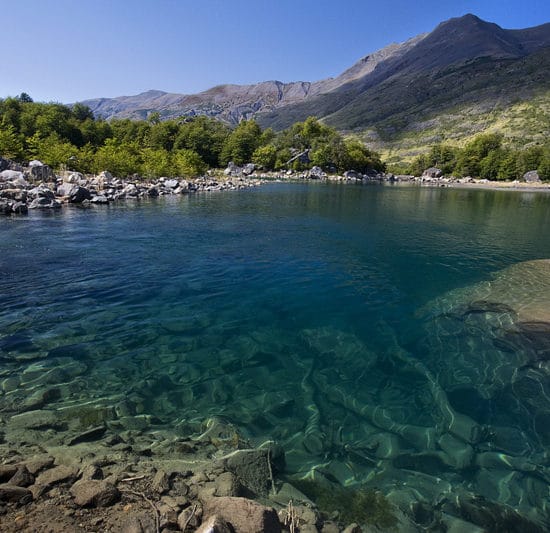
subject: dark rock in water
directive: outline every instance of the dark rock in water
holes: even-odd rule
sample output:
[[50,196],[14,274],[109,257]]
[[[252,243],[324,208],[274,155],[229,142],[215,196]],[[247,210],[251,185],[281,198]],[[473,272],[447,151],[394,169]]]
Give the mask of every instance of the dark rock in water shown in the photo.
[[516,316],[516,312],[509,306],[505,304],[497,302],[493,302],[485,300],[477,300],[469,304],[463,314],[465,315],[469,314],[482,313],[509,313]]
[[119,490],[115,486],[108,482],[103,480],[86,480],[84,479],[77,482],[71,487],[70,492],[74,499],[75,504],[80,507],[105,507],[114,504],[119,500],[121,495]]
[[68,447],[79,443],[88,442],[98,440],[105,434],[106,428],[105,426],[99,426],[90,429],[79,434],[71,438],[67,443]]
[[513,331],[508,331],[503,337],[503,341],[517,350],[521,350],[525,352],[530,356],[530,360],[527,364],[528,366],[536,363],[550,360],[550,322],[521,322],[517,323],[517,330]]
[[547,529],[533,522],[521,515],[515,510],[511,508],[486,499],[481,496],[466,494],[446,501],[442,506],[442,510],[452,515],[460,518],[483,528],[489,533],[544,533]]
[[529,183],[537,183],[541,181],[540,177],[537,171],[536,170],[532,170],[525,173],[522,178],[523,181]]
[[73,189],[69,195],[69,203],[81,203],[87,200],[91,200],[91,193],[87,188],[76,185]]
[[36,479],[35,485],[46,488],[48,488],[58,483],[69,481],[76,479],[78,473],[78,469],[62,465],[43,471]]
[[17,503],[21,504],[28,503],[33,500],[33,495],[29,489],[21,487],[8,484],[0,484],[0,502],[10,502]]
[[30,199],[42,198],[46,198],[51,200],[55,200],[55,195],[53,191],[44,185],[40,185],[28,191],[28,195]]
[[34,476],[30,473],[25,465],[20,465],[13,477],[9,480],[9,484],[21,487],[28,487],[33,484],[35,480]]
[[248,489],[256,495],[267,495],[271,487],[270,475],[271,477],[268,454],[268,450],[260,450],[252,449],[250,450],[238,450],[230,454],[224,458],[225,468],[236,475],[239,481]]
[[158,197],[159,195],[159,190],[155,187],[150,187],[147,191],[148,196],[153,198],[154,197]]
[[0,465],[0,483],[3,483],[8,481],[14,476],[18,469],[18,465]]
[[33,343],[29,335],[22,333],[16,333],[0,339],[0,350],[6,352],[18,351],[19,352],[26,351],[24,352],[33,351],[37,349]]
[[163,470],[159,470],[155,475],[152,481],[151,486],[152,489],[159,494],[164,494],[170,490],[171,484],[169,476]]

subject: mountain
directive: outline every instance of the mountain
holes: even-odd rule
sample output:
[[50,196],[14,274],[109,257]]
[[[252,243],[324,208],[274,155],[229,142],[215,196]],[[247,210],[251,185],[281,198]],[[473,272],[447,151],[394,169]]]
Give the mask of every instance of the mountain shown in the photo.
[[136,96],[84,101],[95,114],[107,118],[145,118],[152,112],[159,112],[162,118],[207,114],[230,123],[253,117],[263,125],[281,129],[310,115],[316,116],[341,130],[360,135],[380,149],[404,151],[406,157],[414,155],[422,144],[443,140],[460,140],[481,130],[492,129],[502,131],[511,138],[522,136],[523,141],[535,141],[550,134],[550,23],[522,30],[507,30],[470,14],[442,22],[432,32],[420,35],[400,44],[393,44],[363,58],[337,77],[319,81],[286,83],[271,81],[250,85],[222,85],[194,95],[183,95],[151,90]]

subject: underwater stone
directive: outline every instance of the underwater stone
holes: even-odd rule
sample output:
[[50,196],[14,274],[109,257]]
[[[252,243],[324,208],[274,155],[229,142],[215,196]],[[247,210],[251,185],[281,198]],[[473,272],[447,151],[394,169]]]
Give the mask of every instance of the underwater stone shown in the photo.
[[4,502],[27,503],[32,501],[33,497],[32,492],[26,488],[8,484],[0,484],[0,502]]
[[63,429],[67,426],[60,418],[57,411],[47,410],[34,410],[12,416],[8,421],[8,425],[13,428],[28,429],[42,429],[46,428]]
[[267,495],[271,486],[271,468],[270,461],[267,450],[253,450],[238,450],[226,456],[222,460],[226,469],[235,474],[239,481],[247,488],[257,495]]
[[109,482],[101,480],[79,480],[71,487],[70,492],[74,499],[75,504],[81,507],[105,507],[114,504],[119,500],[121,495],[119,490]]
[[23,487],[27,487],[33,484],[35,480],[34,476],[30,473],[25,465],[20,465],[16,472],[13,476],[8,483],[12,485]]
[[203,523],[194,533],[231,533],[232,531],[227,524],[222,518],[217,515],[214,515],[207,519]]

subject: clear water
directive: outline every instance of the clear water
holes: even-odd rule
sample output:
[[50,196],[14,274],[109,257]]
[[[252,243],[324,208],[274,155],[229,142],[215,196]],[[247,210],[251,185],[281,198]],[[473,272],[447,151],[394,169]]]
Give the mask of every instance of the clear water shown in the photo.
[[[517,333],[513,309],[471,308],[450,290],[471,290],[519,262],[550,258],[550,195],[531,193],[319,184],[272,184],[253,190],[198,195],[88,209],[67,208],[55,213],[32,212],[28,217],[0,219],[0,373],[2,410],[8,414],[38,408],[54,411],[82,429],[103,422],[120,431],[140,429],[155,437],[200,435],[215,420],[230,424],[241,437],[254,444],[273,438],[286,449],[288,474],[305,477],[315,472],[345,485],[366,484],[406,498],[433,502],[458,489],[513,506],[540,521],[547,512],[550,397],[544,333],[536,346]],[[5,438],[14,442],[19,434],[8,425]],[[39,437],[55,444],[55,431]]]

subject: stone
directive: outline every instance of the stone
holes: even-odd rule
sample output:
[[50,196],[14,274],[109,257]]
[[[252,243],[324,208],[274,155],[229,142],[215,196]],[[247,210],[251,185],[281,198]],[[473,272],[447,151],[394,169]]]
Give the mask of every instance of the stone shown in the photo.
[[119,490],[115,486],[108,482],[103,480],[88,480],[84,479],[76,482],[71,488],[70,492],[74,499],[75,504],[80,507],[106,507],[119,501],[121,495]]
[[152,481],[151,486],[152,490],[159,494],[163,494],[169,491],[171,487],[170,479],[166,472],[159,470],[155,475]]
[[361,179],[362,177],[359,173],[353,170],[347,170],[349,171],[345,171],[343,175],[345,179]]
[[25,461],[25,465],[28,471],[33,475],[35,475],[47,468],[51,467],[54,463],[54,457],[47,455],[33,457]]
[[179,185],[179,184],[178,180],[174,179],[166,179],[164,182],[164,186],[168,188],[173,189],[177,188]]
[[[51,181],[55,176],[51,168],[39,161],[36,160],[29,163],[30,170],[29,174],[34,180],[41,181]],[[35,163],[34,165],[31,163]]]
[[215,481],[215,490],[214,494],[219,497],[224,496],[243,496],[243,488],[237,477],[231,472],[224,472],[218,476]]
[[435,178],[439,178],[443,176],[443,173],[441,169],[433,167],[431,167],[423,171],[422,177],[426,177],[434,179]]
[[248,163],[243,167],[242,172],[243,175],[248,176],[252,174],[255,170],[255,164],[251,163]]
[[201,505],[196,504],[187,508],[178,515],[177,523],[180,529],[183,531],[187,530],[187,528],[191,529],[195,529],[201,524],[203,513],[203,509]]
[[19,201],[12,204],[12,212],[15,214],[27,214],[28,212],[28,207],[25,202]]
[[225,469],[233,473],[242,484],[256,495],[267,495],[271,487],[271,475],[270,468],[268,464],[268,450],[251,449],[249,450],[237,450],[228,455],[223,458]]
[[354,523],[353,523],[349,525],[344,529],[343,533],[362,533],[362,529],[361,528],[358,524]]
[[21,172],[13,170],[3,170],[0,174],[0,181],[11,182],[18,179],[23,179],[24,181],[24,176],[23,172]]
[[173,507],[163,502],[155,504],[158,511],[160,520],[159,519],[161,529],[174,529],[178,527],[178,514],[177,510]]
[[537,171],[536,170],[532,170],[525,173],[522,178],[523,181],[529,183],[537,183],[541,181],[540,177]]
[[152,533],[156,531],[156,527],[154,519],[151,515],[151,513],[147,514],[141,514],[129,517],[127,521],[125,521],[121,528],[121,533]]
[[18,469],[18,465],[0,465],[0,482],[6,482],[8,481],[14,476]]
[[67,196],[70,203],[81,203],[86,200],[89,200],[93,197],[88,189],[79,185],[67,183],[62,183],[57,189],[58,194],[62,196]]
[[28,206],[29,209],[54,209],[61,208],[61,204],[56,200],[50,199],[43,197],[38,197],[33,200]]
[[30,473],[25,465],[20,465],[15,473],[11,478],[8,483],[11,485],[22,487],[28,487],[33,484],[35,480],[34,476]]
[[70,467],[63,465],[62,465],[49,469],[43,472],[36,478],[35,485],[46,487],[50,487],[58,483],[74,480],[78,473],[78,468]]
[[91,203],[98,204],[106,204],[110,201],[109,200],[106,195],[93,195],[90,201]]
[[242,168],[237,165],[233,162],[229,162],[225,170],[224,171],[224,175],[233,177],[240,176],[242,173]]
[[22,177],[17,177],[16,179],[10,180],[10,184],[16,188],[21,188],[28,187],[29,183]]
[[12,416],[8,422],[10,427],[24,429],[45,429],[49,428],[58,429],[65,429],[65,423],[60,420],[56,412],[49,410],[34,410]]
[[8,484],[0,484],[0,502],[23,503],[27,503],[33,500],[33,496],[30,490],[26,488]]
[[69,440],[67,444],[71,446],[79,443],[99,440],[105,433],[107,427],[103,426],[97,426],[80,433]]
[[272,508],[264,506],[254,501],[245,498],[233,497],[217,497],[209,499],[205,502],[203,511],[205,516],[212,516],[217,515],[231,526],[234,531],[240,531],[250,533],[281,533],[281,526],[276,511]]
[[159,196],[159,192],[158,188],[154,187],[150,187],[147,191],[147,193],[149,197],[157,197]]
[[217,515],[213,515],[206,520],[194,533],[232,533],[232,531],[227,524],[221,517]]
[[307,174],[307,176],[311,179],[321,179],[326,178],[326,173],[320,168],[321,167],[315,166],[311,168]]

